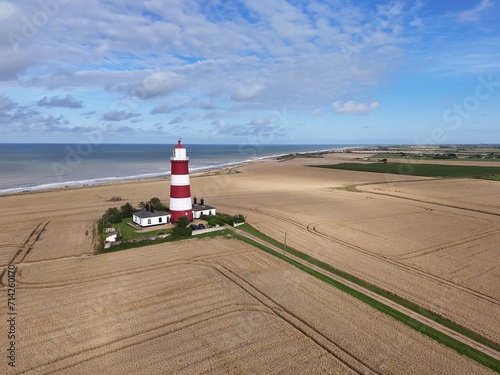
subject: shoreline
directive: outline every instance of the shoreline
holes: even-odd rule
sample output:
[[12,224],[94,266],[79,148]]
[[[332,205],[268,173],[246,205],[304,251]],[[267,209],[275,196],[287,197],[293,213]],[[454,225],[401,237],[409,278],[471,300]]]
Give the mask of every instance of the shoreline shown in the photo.
[[[104,186],[110,185],[152,181],[158,181],[170,179],[170,171],[163,173],[154,173],[134,176],[112,177],[108,177],[76,181],[71,181],[50,183],[26,187],[11,188],[0,190],[0,198],[15,195],[19,195],[77,189]],[[231,169],[259,162],[272,160],[281,161],[288,157],[293,158],[303,155],[310,155],[315,154],[322,155],[337,152],[343,152],[348,149],[355,149],[352,147],[341,147],[330,149],[304,152],[288,153],[258,157],[254,159],[226,163],[222,164],[203,167],[197,167],[189,174],[192,178],[217,174],[223,174],[219,172],[230,168]]]

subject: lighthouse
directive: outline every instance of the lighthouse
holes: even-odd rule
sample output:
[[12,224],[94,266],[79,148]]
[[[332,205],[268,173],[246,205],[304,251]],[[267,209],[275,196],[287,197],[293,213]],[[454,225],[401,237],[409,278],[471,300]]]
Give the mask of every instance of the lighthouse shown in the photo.
[[177,222],[180,217],[185,216],[191,221],[193,220],[189,175],[189,171],[188,167],[189,159],[186,153],[186,148],[181,143],[180,138],[177,145],[173,148],[173,156],[170,158],[171,162],[171,177],[170,200],[170,206],[171,222]]

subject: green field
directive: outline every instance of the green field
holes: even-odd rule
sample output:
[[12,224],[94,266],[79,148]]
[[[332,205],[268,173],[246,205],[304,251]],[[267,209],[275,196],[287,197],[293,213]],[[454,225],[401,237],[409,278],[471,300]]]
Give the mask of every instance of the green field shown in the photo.
[[500,179],[500,167],[478,166],[449,165],[431,164],[418,164],[390,163],[386,164],[382,163],[372,163],[368,164],[354,163],[343,163],[332,165],[313,165],[312,167],[328,168],[333,169],[369,172],[384,173],[419,176],[432,177],[461,178],[475,178]]
[[441,160],[458,161],[456,162],[465,161],[470,161],[493,162],[500,162],[500,158],[487,158],[489,157],[484,158],[472,157],[460,154],[459,153],[457,158],[435,158],[431,155],[417,156],[417,154],[408,153],[403,156],[400,155],[400,153],[380,153],[370,157],[370,159],[374,160],[379,159],[400,159],[405,160],[403,159],[422,160]]

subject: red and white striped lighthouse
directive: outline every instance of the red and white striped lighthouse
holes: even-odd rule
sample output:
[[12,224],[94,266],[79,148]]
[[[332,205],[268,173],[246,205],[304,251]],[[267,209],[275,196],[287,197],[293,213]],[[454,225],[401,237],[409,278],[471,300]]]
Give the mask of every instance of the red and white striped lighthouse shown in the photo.
[[171,222],[177,222],[180,217],[185,216],[191,221],[193,220],[189,175],[189,171],[188,167],[189,159],[186,154],[186,148],[181,145],[181,140],[179,139],[177,144],[174,148],[172,157],[170,158],[171,162],[171,177],[170,200],[170,206]]

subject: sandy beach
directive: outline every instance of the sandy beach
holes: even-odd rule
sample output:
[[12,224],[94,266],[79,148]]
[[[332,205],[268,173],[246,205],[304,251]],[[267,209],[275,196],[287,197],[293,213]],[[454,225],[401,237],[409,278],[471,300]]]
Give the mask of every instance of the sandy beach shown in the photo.
[[[493,372],[268,254],[233,239],[191,240],[94,256],[93,229],[95,220],[109,207],[144,201],[156,196],[168,203],[169,179],[159,179],[1,196],[0,265],[4,270],[20,249],[27,250],[13,262],[17,267],[16,296],[18,343],[17,368],[8,368],[5,359],[0,364],[1,373],[64,374],[98,373],[105,368],[112,373],[154,373],[160,369],[173,373],[282,373],[485,374]],[[498,245],[500,241],[500,182],[469,179],[440,179],[313,168],[306,165],[342,163],[367,154],[333,153],[323,158],[296,158],[288,160],[266,160],[213,173],[191,176],[191,193],[228,214],[243,214],[251,225],[282,242],[286,233],[288,245],[429,309],[497,342],[500,335],[500,277]],[[124,202],[110,203],[111,196],[121,196]],[[355,184],[357,192],[341,189]],[[0,312],[6,314],[6,302],[1,303]],[[8,294],[3,278],[2,295]],[[7,332],[6,322],[0,329]]]

